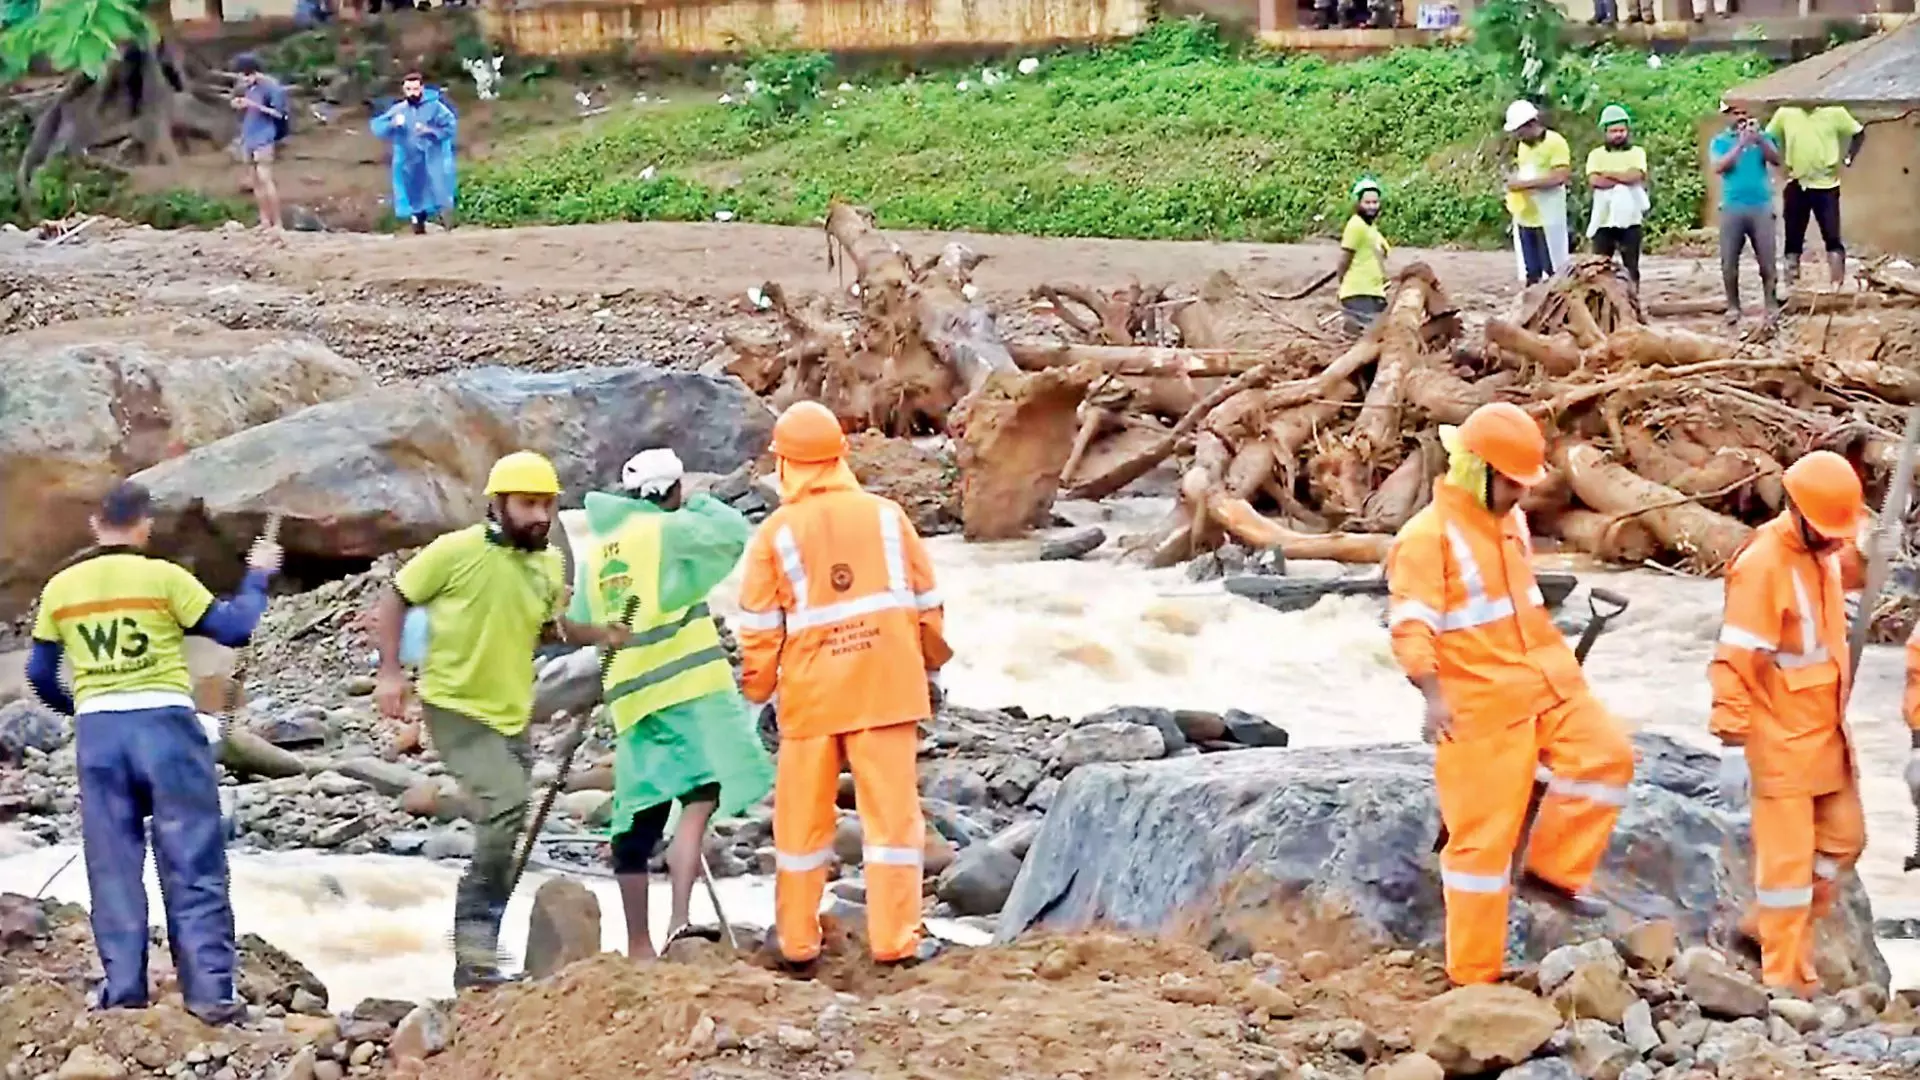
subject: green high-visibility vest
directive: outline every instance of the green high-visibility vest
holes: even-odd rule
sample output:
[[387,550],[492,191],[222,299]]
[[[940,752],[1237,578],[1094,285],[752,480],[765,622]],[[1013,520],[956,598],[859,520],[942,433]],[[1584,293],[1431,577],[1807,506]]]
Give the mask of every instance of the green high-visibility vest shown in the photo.
[[618,652],[605,670],[604,699],[617,732],[623,732],[639,720],[662,709],[734,687],[732,670],[706,602],[671,611],[663,611],[658,604],[662,529],[661,515],[644,514],[631,516],[608,540],[591,544],[587,567],[589,615],[596,624],[610,623],[628,611],[629,600],[636,600],[628,626],[633,632],[631,644]]

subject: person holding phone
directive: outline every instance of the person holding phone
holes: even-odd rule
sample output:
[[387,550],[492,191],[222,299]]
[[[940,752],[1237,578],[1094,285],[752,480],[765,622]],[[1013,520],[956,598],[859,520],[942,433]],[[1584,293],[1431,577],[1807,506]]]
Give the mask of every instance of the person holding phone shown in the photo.
[[240,93],[230,98],[231,107],[240,113],[240,152],[246,178],[254,194],[262,228],[276,231],[282,229],[282,210],[273,171],[277,144],[287,136],[289,121],[288,95],[284,87],[262,71],[259,60],[249,52],[235,57],[233,68],[240,78]]
[[1728,127],[1710,142],[1709,162],[1721,181],[1719,213],[1719,253],[1730,326],[1740,320],[1739,273],[1742,252],[1750,243],[1759,271],[1768,317],[1773,318],[1778,312],[1772,186],[1769,168],[1783,165],[1781,148],[1773,136],[1762,130],[1745,107],[1723,100],[1720,111],[1728,118]]

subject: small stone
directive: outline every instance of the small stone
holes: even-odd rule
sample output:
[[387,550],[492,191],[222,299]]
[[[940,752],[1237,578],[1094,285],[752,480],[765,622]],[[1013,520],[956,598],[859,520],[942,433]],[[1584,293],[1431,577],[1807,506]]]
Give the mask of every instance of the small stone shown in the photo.
[[1891,1041],[1885,1034],[1870,1030],[1859,1030],[1847,1033],[1828,1040],[1825,1047],[1828,1054],[1865,1062],[1879,1062],[1889,1054]]
[[780,1046],[789,1052],[798,1053],[810,1053],[818,1047],[818,1038],[813,1032],[795,1026],[782,1024],[777,1030],[776,1038]]
[[1102,722],[1075,727],[1059,735],[1051,745],[1048,756],[1056,768],[1065,771],[1087,764],[1128,762],[1159,759],[1166,754],[1165,740],[1159,729],[1141,724],[1118,722]]
[[1526,1062],[1515,1067],[1507,1069],[1499,1074],[1499,1080],[1582,1080],[1581,1076],[1567,1059],[1559,1057],[1549,1057]]
[[1248,747],[1283,748],[1289,746],[1290,736],[1286,729],[1261,716],[1236,709],[1230,709],[1222,717],[1229,741]]
[[358,697],[368,696],[374,693],[376,686],[376,680],[368,675],[350,676],[343,684],[343,688],[348,695]]
[[1159,993],[1162,999],[1177,1003],[1195,1005],[1210,1005],[1219,1003],[1220,997],[1218,989],[1206,980],[1195,979],[1180,972],[1169,972],[1162,975],[1159,981]]
[[534,897],[525,952],[525,969],[532,978],[544,978],[577,961],[598,954],[601,944],[601,914],[598,899],[586,886],[571,878],[553,877],[542,883]]
[[1889,1005],[1888,990],[1878,985],[1869,983],[1846,987],[1835,995],[1836,1000],[1849,1011],[1851,1022],[1857,1025],[1872,1024]]
[[860,866],[864,856],[863,831],[858,818],[850,813],[839,817],[833,842],[834,851],[842,864],[849,866]]
[[1043,812],[1049,809],[1061,786],[1061,781],[1056,777],[1046,777],[1036,784],[1029,793],[1023,805],[1028,809]]
[[1639,1002],[1620,972],[1603,961],[1583,963],[1553,992],[1552,1000],[1564,1019],[1571,1021],[1583,1019],[1596,1019],[1611,1025],[1621,1024],[1627,1007]]
[[1304,978],[1310,981],[1316,981],[1325,978],[1337,969],[1337,964],[1328,953],[1318,950],[1310,950],[1299,957],[1298,972]]
[[1817,1030],[1820,1026],[1820,1010],[1812,1003],[1798,998],[1784,997],[1769,1001],[1769,1009],[1772,1015],[1787,1023],[1794,1031],[1803,1034]]
[[1595,939],[1578,944],[1559,947],[1549,952],[1541,961],[1538,968],[1539,989],[1544,994],[1551,994],[1573,975],[1576,969],[1587,964],[1598,964],[1618,974],[1624,974],[1624,964],[1611,942],[1605,939]]
[[1681,958],[1681,985],[1684,993],[1707,1015],[1724,1019],[1736,1019],[1744,1017],[1763,1017],[1768,1014],[1769,998],[1765,990],[1744,974],[1731,968],[1722,957],[1710,950],[1695,948],[1687,951]]
[[1004,907],[1022,867],[1022,859],[1005,848],[989,843],[976,843],[960,851],[950,867],[940,874],[935,894],[961,916],[996,914]]
[[[450,1036],[450,1022],[445,1014],[434,1007],[423,1005],[417,1007],[396,1026],[394,1035],[388,1046],[389,1055],[397,1062],[424,1060],[443,1051],[448,1044]],[[365,1064],[361,1060],[353,1064]]]
[[1063,947],[1057,947],[1049,950],[1036,965],[1035,972],[1040,978],[1055,981],[1069,976],[1079,965],[1078,959],[1072,951]]
[[292,1012],[314,1016],[319,1016],[327,1014],[327,1002],[304,987],[296,987],[289,1003],[288,1007]]
[[1580,1019],[1573,1022],[1568,1056],[1581,1076],[1587,1080],[1619,1080],[1625,1069],[1637,1061],[1638,1055],[1627,1045],[1614,1037],[1614,1029],[1606,1022],[1596,1019]]
[[128,1074],[120,1061],[108,1056],[90,1044],[82,1044],[73,1048],[55,1074],[58,1080],[120,1080]]
[[1637,968],[1656,973],[1665,971],[1673,962],[1678,954],[1678,931],[1673,921],[1662,919],[1639,922],[1628,932],[1623,941],[1626,959]]
[[343,1080],[346,1071],[338,1062],[327,1059],[323,1059],[316,1062],[314,1069],[314,1080]]
[[1399,1058],[1387,1066],[1381,1076],[1381,1080],[1443,1080],[1446,1072],[1435,1060],[1422,1053],[1413,1053]]
[[1337,1028],[1331,1033],[1330,1048],[1356,1061],[1364,1063],[1378,1056],[1381,1050],[1379,1038],[1363,1023],[1357,1020],[1340,1021]]
[[311,1046],[304,1046],[294,1056],[280,1074],[280,1080],[316,1080],[317,1058]]
[[1561,1025],[1556,1009],[1532,994],[1513,985],[1469,985],[1451,990],[1421,1005],[1413,1015],[1414,1048],[1434,1059],[1451,1075],[1470,1074],[1520,1064],[1532,1056]]
[[360,1043],[355,1045],[348,1056],[349,1065],[356,1068],[365,1066],[371,1062],[378,1049],[374,1043]]
[[1800,1033],[1788,1022],[1776,1014],[1767,1018],[1767,1033],[1769,1040],[1777,1045],[1790,1045],[1799,1043],[1801,1039]]
[[1628,1005],[1623,1014],[1622,1025],[1627,1044],[1637,1053],[1644,1056],[1660,1045],[1663,1040],[1653,1023],[1651,1006],[1643,1000],[1635,1000]]
[[328,1046],[340,1037],[339,1023],[332,1016],[324,1015],[318,1016],[298,1014],[290,1014],[282,1020],[284,1029],[303,1043]]
[[1107,539],[1106,533],[1097,526],[1086,526],[1049,537],[1042,542],[1038,558],[1043,561],[1077,559],[1100,547]]
[[1257,1010],[1263,1011],[1272,1019],[1290,1020],[1298,1014],[1298,1005],[1292,995],[1262,979],[1256,977],[1248,981],[1245,988],[1245,996],[1250,1006]]

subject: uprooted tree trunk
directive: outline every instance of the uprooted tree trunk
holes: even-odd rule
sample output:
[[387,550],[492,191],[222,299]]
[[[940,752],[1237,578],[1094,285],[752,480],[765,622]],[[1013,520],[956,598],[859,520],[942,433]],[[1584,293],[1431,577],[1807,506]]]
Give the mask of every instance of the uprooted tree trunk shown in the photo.
[[16,178],[22,191],[27,191],[34,174],[51,158],[62,155],[100,158],[113,153],[120,165],[171,163],[179,158],[181,141],[198,140],[214,146],[225,145],[237,131],[238,122],[228,100],[233,91],[231,80],[196,63],[168,35],[172,24],[162,4],[149,11],[161,34],[151,45],[127,44],[99,79],[76,72],[36,117],[33,133],[21,159]]
[[1725,564],[1747,540],[1753,530],[1741,521],[1699,506],[1693,497],[1639,476],[1626,467],[1609,461],[1602,451],[1586,443],[1566,439],[1554,448],[1554,462],[1567,474],[1574,493],[1589,508],[1621,518],[1630,517],[1639,521],[1667,548],[1691,557],[1704,567],[1717,569]]

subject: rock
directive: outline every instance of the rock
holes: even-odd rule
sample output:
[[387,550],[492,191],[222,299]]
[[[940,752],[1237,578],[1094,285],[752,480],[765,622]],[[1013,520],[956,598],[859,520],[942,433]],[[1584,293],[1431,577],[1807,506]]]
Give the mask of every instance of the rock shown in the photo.
[[989,784],[989,793],[999,802],[1015,806],[1022,804],[1033,790],[1045,777],[1045,769],[1042,763],[1029,757],[1020,756],[1007,758],[994,773]]
[[1438,1062],[1449,1075],[1469,1075],[1526,1061],[1559,1028],[1560,1018],[1551,1005],[1515,986],[1494,984],[1466,986],[1449,991],[1419,1006],[1413,1017],[1414,1048]]
[[1331,955],[1322,950],[1309,950],[1300,956],[1297,967],[1300,975],[1310,981],[1317,981],[1325,978],[1337,970],[1338,965]]
[[334,848],[365,835],[371,830],[372,824],[369,819],[363,816],[357,816],[352,818],[336,822],[323,828],[313,835],[312,846],[319,848]]
[[276,746],[249,730],[234,724],[227,729],[217,749],[218,763],[242,779],[252,776],[279,779],[301,776],[306,773],[306,764],[298,755]]
[[1062,785],[1061,780],[1055,777],[1046,777],[1036,784],[1030,792],[1023,804],[1025,808],[1045,812],[1050,808]]
[[1828,1040],[1825,1047],[1828,1054],[1860,1061],[1875,1062],[1884,1060],[1890,1051],[1891,1041],[1884,1033],[1864,1029],[1845,1033]]
[[1661,1044],[1662,1039],[1654,1024],[1651,1006],[1643,1000],[1634,1000],[1623,1012],[1621,1024],[1627,1044],[1639,1055],[1644,1056]]
[[1554,1057],[1534,1060],[1506,1070],[1499,1074],[1499,1080],[1583,1080],[1572,1064],[1563,1058]]
[[1195,710],[1175,710],[1174,720],[1187,741],[1193,743],[1221,741],[1227,737],[1227,725],[1219,714]]
[[959,849],[930,823],[925,828],[923,843],[923,857],[922,870],[924,875],[937,877],[954,864]]
[[1018,859],[1023,860],[1039,831],[1040,823],[1036,818],[1016,822],[994,836],[989,843],[1008,852]]
[[354,1046],[348,1057],[349,1064],[358,1071],[369,1065],[379,1048],[372,1043],[362,1043]]
[[415,1008],[396,1026],[394,1034],[388,1045],[388,1054],[395,1062],[422,1061],[443,1051],[448,1044],[451,1032],[451,1024],[446,1014],[433,1006],[422,1005]]
[[366,998],[357,1004],[350,1015],[352,1020],[356,1022],[385,1025],[390,1028],[398,1024],[414,1011],[416,1003],[398,999]]
[[974,767],[967,763],[955,761],[929,761],[920,767],[919,791],[923,797],[937,799],[964,807],[978,807],[988,802],[988,786],[986,781]]
[[1289,746],[1290,735],[1287,730],[1260,716],[1239,710],[1228,710],[1223,717],[1228,739],[1243,746],[1274,748]]
[[1784,997],[1771,1000],[1768,1007],[1771,1014],[1785,1022],[1796,1032],[1804,1034],[1818,1030],[1821,1026],[1819,1009],[1812,1003],[1795,997]]
[[317,1080],[316,1071],[317,1058],[312,1046],[303,1046],[288,1063],[281,1073],[279,1080]]
[[475,837],[469,829],[447,828],[434,831],[422,845],[419,852],[420,856],[431,860],[460,859],[472,858],[475,847]]
[[1086,526],[1050,537],[1042,542],[1039,553],[1039,560],[1046,561],[1077,559],[1099,548],[1107,539],[1105,531],[1096,526]]
[[1580,1019],[1573,1022],[1570,1030],[1569,1057],[1580,1076],[1589,1080],[1619,1080],[1626,1068],[1637,1062],[1638,1056],[1629,1046],[1614,1037],[1614,1029],[1604,1021],[1593,1019]]
[[1626,1010],[1633,1004],[1642,1004],[1620,973],[1601,962],[1590,962],[1581,965],[1552,995],[1552,1000],[1564,1019],[1571,1021],[1586,1019],[1599,1020],[1611,1025],[1621,1025]]
[[1151,727],[1160,732],[1164,745],[1163,756],[1177,753],[1189,744],[1172,710],[1152,707],[1120,706],[1099,711],[1081,718],[1075,726],[1082,727],[1105,724],[1132,724]]
[[268,742],[283,749],[310,748],[324,745],[331,734],[324,711],[313,709],[276,716],[250,725],[253,732]]
[[366,390],[372,385],[362,370],[317,342],[270,332],[229,330],[204,320],[160,320],[148,316],[70,321],[0,339],[0,370],[5,370],[6,390],[0,397],[0,619],[23,613],[47,578],[70,553],[89,544],[88,520],[99,499],[120,480],[182,453],[316,404]]
[[120,1080],[128,1074],[125,1066],[118,1060],[107,1055],[90,1044],[82,1044],[73,1048],[55,1075],[60,1080]]
[[72,738],[68,722],[34,700],[24,698],[0,706],[0,761],[24,762],[27,750],[50,754],[64,746]]
[[1145,761],[1162,757],[1166,751],[1165,740],[1160,731],[1153,727],[1129,723],[1097,723],[1077,727],[1058,736],[1051,745],[1048,755],[1057,769],[1070,770],[1086,764]]
[[1720,955],[1707,949],[1695,947],[1683,954],[1680,962],[1679,975],[1682,992],[1708,1016],[1731,1020],[1746,1017],[1765,1017],[1769,1010],[1769,998],[1766,990],[1743,973],[1731,968]]
[[1882,985],[1866,984],[1848,986],[1835,993],[1835,1000],[1848,1011],[1850,1020],[1857,1025],[1872,1024],[1889,1005],[1888,991]]
[[49,933],[51,927],[49,918],[40,902],[23,895],[11,893],[0,893],[0,947],[15,947],[28,945]]
[[591,648],[580,648],[560,655],[542,663],[536,671],[535,700],[532,716],[535,723],[543,722],[561,711],[576,717],[598,705],[602,701],[603,689],[598,650]]
[[421,782],[421,776],[406,765],[371,756],[356,756],[334,763],[332,768],[335,772],[365,783],[381,794],[391,797],[402,796]]
[[47,842],[31,832],[9,826],[0,825],[0,859],[4,859],[47,847]]
[[1245,989],[1245,997],[1250,1006],[1267,1014],[1268,1018],[1284,1020],[1294,1018],[1298,1013],[1298,1004],[1295,998],[1284,990],[1261,978],[1256,977],[1249,980]]
[[1556,990],[1573,975],[1576,970],[1584,965],[1597,964],[1617,975],[1624,975],[1624,964],[1611,942],[1603,937],[1554,949],[1541,959],[1537,977],[1540,990],[1546,994]]
[[842,864],[850,866],[858,866],[863,862],[864,856],[863,829],[860,822],[855,814],[847,813],[838,818],[833,845],[837,857]]
[[793,1053],[809,1053],[818,1048],[818,1038],[813,1032],[790,1025],[782,1024],[776,1029],[776,1039],[782,1048]]
[[[1438,824],[1429,748],[1403,745],[1366,748],[1294,748],[1081,768],[1069,774],[1056,794],[1000,922],[997,938],[1006,942],[1033,928],[1067,932],[1095,925],[1151,935],[1178,928],[1206,940],[1248,914],[1285,902],[1327,903],[1349,913],[1358,925],[1401,947],[1436,948],[1444,939],[1444,903],[1432,841]],[[1706,940],[1721,912],[1742,910],[1752,901],[1750,850],[1743,823],[1717,806],[1717,758],[1665,736],[1636,735],[1637,775],[1597,879],[1600,898],[1629,903],[1640,917],[1671,920],[1683,940]],[[1577,920],[1553,904],[1521,895],[1511,905],[1517,959],[1535,962],[1561,944],[1607,933],[1607,920]],[[1885,985],[1887,968],[1874,943],[1871,916],[1860,882],[1848,875],[1834,914],[1820,931]]]
[[1623,940],[1626,959],[1637,968],[1656,973],[1664,972],[1678,955],[1678,932],[1674,922],[1664,919],[1642,921],[1631,928]]
[[303,991],[326,1006],[328,992],[323,983],[300,962],[255,934],[243,934],[237,940],[236,988],[243,999],[253,1005],[291,1007],[296,993]]
[[1386,1067],[1380,1080],[1443,1080],[1446,1072],[1433,1058],[1421,1053],[1415,1053],[1400,1057]]
[[591,827],[605,826],[610,822],[613,805],[613,797],[611,793],[601,791],[587,790],[564,793],[556,798],[555,809],[561,813]]
[[341,1033],[337,1020],[330,1016],[315,1016],[291,1014],[283,1018],[282,1023],[286,1031],[302,1043],[323,1046],[330,1046],[339,1040]]
[[315,775],[308,784],[309,790],[329,796],[341,796],[355,794],[371,790],[370,786],[364,782],[331,770],[327,770]]
[[544,882],[535,894],[529,926],[525,960],[526,972],[534,978],[543,978],[578,960],[599,954],[601,942],[601,915],[597,898],[586,886],[572,879],[555,877]]
[[213,588],[228,588],[240,562],[234,557],[269,512],[284,513],[283,542],[297,552],[331,558],[367,558],[416,545],[479,520],[484,509],[483,480],[494,459],[514,450],[537,450],[553,460],[567,492],[613,488],[635,446],[670,446],[691,471],[727,472],[758,456],[770,440],[773,414],[738,381],[635,364],[545,373],[494,367],[468,369],[445,379],[388,386],[255,426],[146,470],[137,477],[154,492],[157,513],[155,547],[183,557]]
[[936,885],[936,895],[960,916],[998,914],[1011,892],[1022,865],[1021,859],[1006,849],[990,843],[972,845],[961,850],[950,867],[941,874]]

